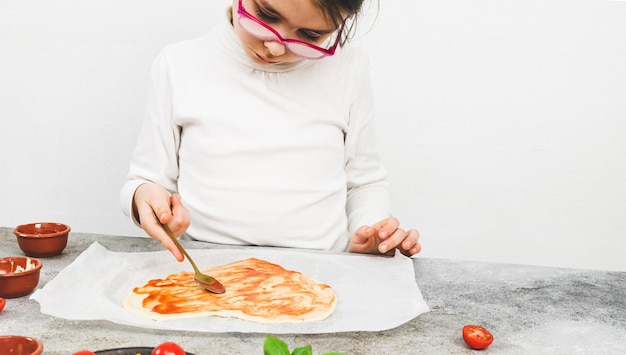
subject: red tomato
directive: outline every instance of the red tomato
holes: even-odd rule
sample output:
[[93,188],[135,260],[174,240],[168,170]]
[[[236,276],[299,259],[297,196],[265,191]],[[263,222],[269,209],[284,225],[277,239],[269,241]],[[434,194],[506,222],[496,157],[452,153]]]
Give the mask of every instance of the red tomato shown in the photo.
[[464,325],[462,332],[463,338],[467,345],[472,349],[481,350],[486,348],[493,342],[494,338],[492,334],[488,330],[481,326],[475,325]]
[[6,300],[4,298],[0,297],[0,311],[2,311],[6,303]]
[[182,347],[179,345],[173,342],[164,342],[155,347],[152,352],[151,355],[186,355],[186,354]]
[[75,355],[95,355],[95,353],[91,351],[87,350],[82,350],[78,351],[72,354]]

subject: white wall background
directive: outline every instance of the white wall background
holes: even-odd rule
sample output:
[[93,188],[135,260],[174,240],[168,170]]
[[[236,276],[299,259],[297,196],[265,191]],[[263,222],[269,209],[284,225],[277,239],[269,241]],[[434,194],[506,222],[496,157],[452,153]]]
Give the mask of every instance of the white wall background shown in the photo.
[[[405,226],[417,226],[422,234],[423,256],[626,271],[626,2],[602,0],[410,0],[382,1],[376,25],[360,42],[370,50],[379,116],[380,143],[395,194],[395,210]],[[149,66],[163,45],[203,34],[222,16],[228,0],[152,0],[134,1],[110,0],[0,0],[0,184],[2,188],[0,226],[9,227],[30,221],[53,220],[68,223],[78,232],[139,236],[143,234],[122,215],[117,201],[140,124]]]

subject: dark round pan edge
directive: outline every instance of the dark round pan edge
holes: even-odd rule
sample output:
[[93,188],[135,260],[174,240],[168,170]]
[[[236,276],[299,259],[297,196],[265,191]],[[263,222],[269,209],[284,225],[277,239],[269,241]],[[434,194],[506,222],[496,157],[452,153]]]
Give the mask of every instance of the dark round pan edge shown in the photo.
[[[111,349],[96,351],[95,354],[100,355],[138,355],[136,354],[143,355],[150,355],[154,348],[152,347],[128,347],[122,348]],[[186,352],[187,355],[194,355],[193,353]]]

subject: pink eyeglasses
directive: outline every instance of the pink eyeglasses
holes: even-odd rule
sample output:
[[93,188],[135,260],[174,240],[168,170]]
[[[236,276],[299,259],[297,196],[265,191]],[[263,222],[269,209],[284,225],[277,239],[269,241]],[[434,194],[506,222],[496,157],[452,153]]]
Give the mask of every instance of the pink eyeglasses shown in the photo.
[[270,26],[252,15],[245,10],[242,3],[243,0],[239,0],[238,10],[237,12],[239,16],[238,22],[243,29],[260,40],[267,41],[274,41],[279,42],[285,46],[286,50],[296,56],[306,59],[320,59],[326,56],[332,56],[335,52],[340,40],[342,31],[343,31],[345,23],[344,21],[338,31],[333,45],[327,49],[302,41],[294,39],[285,39],[274,29]]

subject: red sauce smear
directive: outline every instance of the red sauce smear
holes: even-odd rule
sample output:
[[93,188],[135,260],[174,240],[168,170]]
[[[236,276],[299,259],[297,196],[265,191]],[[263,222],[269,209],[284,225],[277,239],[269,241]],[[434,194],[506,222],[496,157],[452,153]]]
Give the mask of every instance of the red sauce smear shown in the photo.
[[250,316],[272,319],[288,316],[296,319],[315,310],[326,310],[334,304],[335,295],[330,286],[318,282],[298,272],[287,270],[278,265],[255,258],[252,258],[205,270],[205,272],[219,280],[226,287],[226,292],[222,294],[211,293],[201,288],[195,283],[192,272],[182,272],[170,275],[163,279],[150,280],[146,285],[133,289],[135,293],[148,296],[143,300],[143,307],[159,314],[174,314],[219,311],[240,311]]

